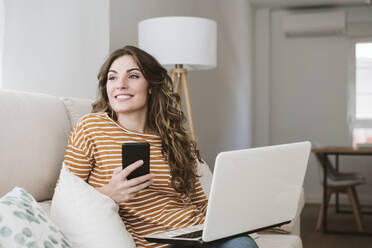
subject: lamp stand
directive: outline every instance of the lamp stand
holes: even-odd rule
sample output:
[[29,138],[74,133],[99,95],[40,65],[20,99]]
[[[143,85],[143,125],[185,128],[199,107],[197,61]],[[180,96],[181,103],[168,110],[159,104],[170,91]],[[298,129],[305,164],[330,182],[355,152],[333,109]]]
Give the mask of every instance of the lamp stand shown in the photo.
[[[195,135],[192,117],[191,107],[188,88],[187,75],[187,70],[181,65],[176,65],[174,69],[171,70],[171,78],[176,90],[181,97],[183,87],[184,92],[186,107],[187,114],[189,127],[191,134],[193,140],[195,141]],[[180,103],[182,107],[182,99]]]

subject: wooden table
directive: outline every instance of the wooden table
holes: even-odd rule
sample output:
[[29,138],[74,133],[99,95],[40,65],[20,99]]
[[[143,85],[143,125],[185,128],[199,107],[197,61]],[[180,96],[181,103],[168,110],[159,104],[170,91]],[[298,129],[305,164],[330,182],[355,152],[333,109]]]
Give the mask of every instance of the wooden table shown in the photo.
[[[371,233],[362,232],[346,232],[331,230],[330,231],[327,227],[327,172],[326,168],[328,167],[327,161],[329,161],[327,158],[328,156],[333,155],[335,156],[335,168],[338,172],[339,168],[339,155],[360,156],[372,156],[372,148],[362,148],[358,149],[350,147],[344,147],[330,146],[328,147],[316,148],[312,149],[312,152],[317,155],[321,158],[320,160],[322,164],[323,172],[323,199],[324,203],[323,228],[323,232],[328,233],[354,234],[362,234],[371,235]],[[336,194],[336,212],[338,213],[347,212],[351,211],[340,211],[339,206],[339,201],[338,194]]]
[[335,156],[342,155],[372,155],[372,148],[363,148],[357,149],[350,147],[346,147],[328,146],[330,147],[317,148],[313,148],[312,151],[313,153],[317,153],[329,155],[337,155]]

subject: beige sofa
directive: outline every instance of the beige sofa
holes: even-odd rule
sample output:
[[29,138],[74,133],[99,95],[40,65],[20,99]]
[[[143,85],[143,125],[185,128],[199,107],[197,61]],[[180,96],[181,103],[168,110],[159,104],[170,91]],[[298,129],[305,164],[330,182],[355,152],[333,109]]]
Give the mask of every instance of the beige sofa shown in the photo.
[[[42,207],[49,213],[51,200],[63,159],[64,151],[69,133],[76,122],[83,114],[90,112],[90,100],[67,98],[61,98],[43,94],[14,91],[0,90],[0,120],[1,124],[0,133],[0,164],[1,168],[0,179],[0,198],[16,186],[22,187],[32,194]],[[302,248],[302,243],[300,237],[300,222],[299,215],[303,207],[303,193],[302,195],[296,218],[288,225],[284,227],[288,234],[284,234],[277,232],[260,233],[255,239],[260,247]],[[208,194],[212,174],[207,166],[201,164],[200,169],[202,184]]]

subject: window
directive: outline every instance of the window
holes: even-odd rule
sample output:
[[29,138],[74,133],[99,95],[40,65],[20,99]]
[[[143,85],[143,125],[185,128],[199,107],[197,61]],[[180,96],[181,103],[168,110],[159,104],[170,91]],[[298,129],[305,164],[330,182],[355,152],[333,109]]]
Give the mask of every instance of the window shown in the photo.
[[353,142],[354,146],[361,146],[365,145],[372,146],[372,39],[371,42],[355,42],[355,75],[355,94],[353,98],[355,99],[353,106],[354,106],[354,110],[352,112],[354,113],[353,120]]

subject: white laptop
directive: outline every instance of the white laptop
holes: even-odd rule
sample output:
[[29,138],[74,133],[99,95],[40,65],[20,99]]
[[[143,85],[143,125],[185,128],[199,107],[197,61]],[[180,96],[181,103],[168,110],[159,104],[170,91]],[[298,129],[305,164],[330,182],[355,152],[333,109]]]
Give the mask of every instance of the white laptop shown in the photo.
[[255,232],[283,225],[294,219],[299,201],[311,147],[311,142],[295,143],[223,152],[219,153],[216,159],[208,205],[205,221],[203,225],[189,227],[185,229],[169,230],[146,236],[145,239],[150,242],[176,244],[202,245],[204,243]]

